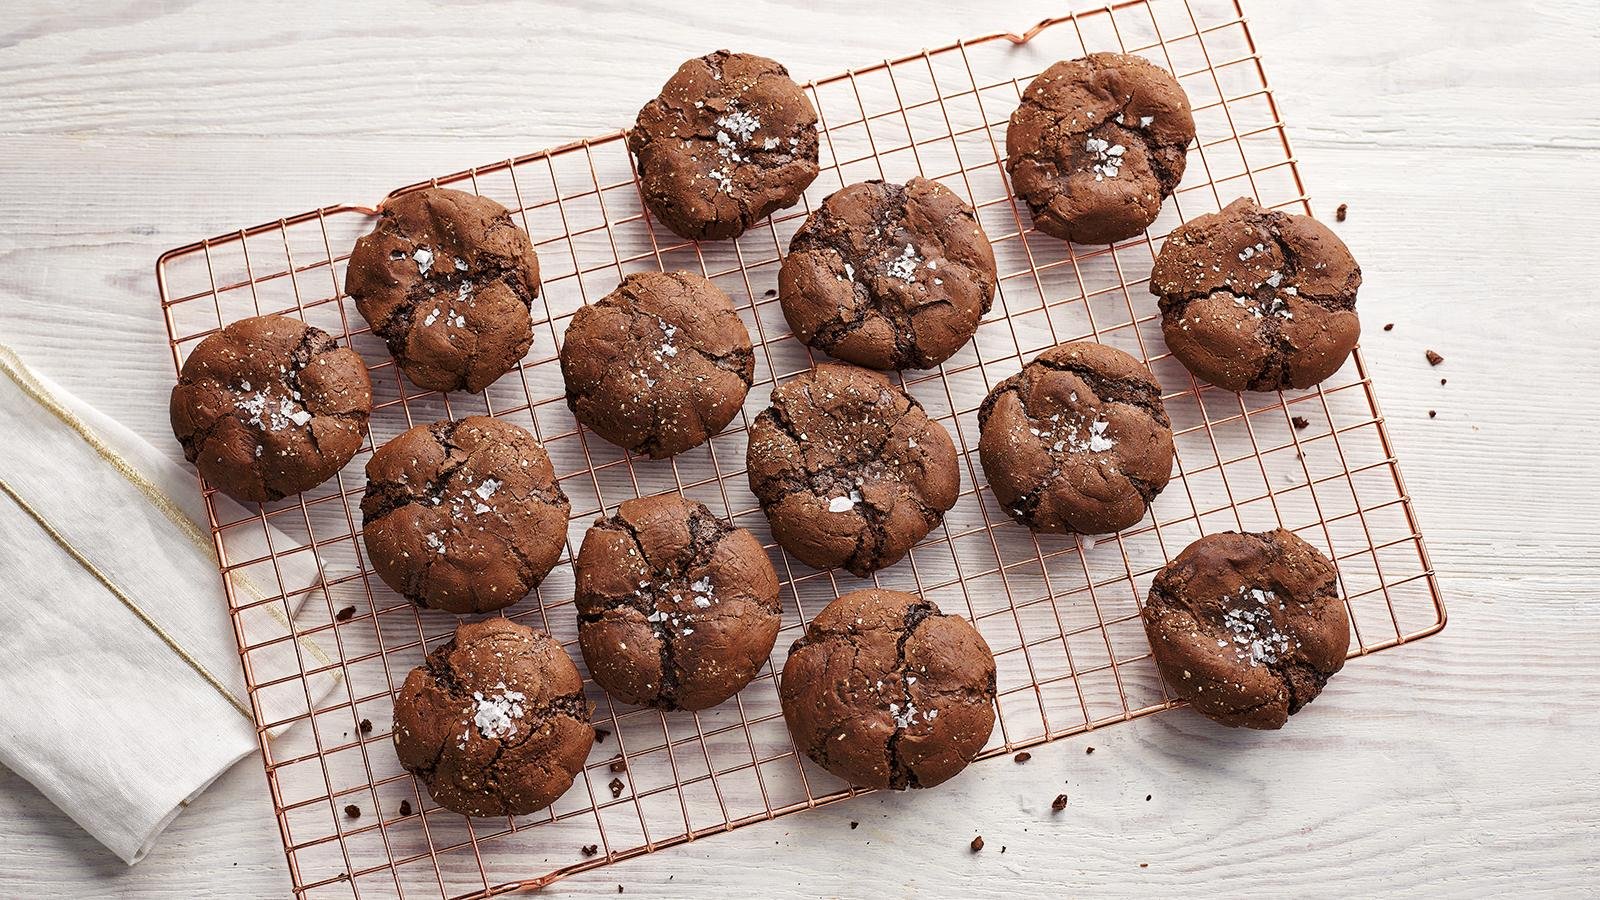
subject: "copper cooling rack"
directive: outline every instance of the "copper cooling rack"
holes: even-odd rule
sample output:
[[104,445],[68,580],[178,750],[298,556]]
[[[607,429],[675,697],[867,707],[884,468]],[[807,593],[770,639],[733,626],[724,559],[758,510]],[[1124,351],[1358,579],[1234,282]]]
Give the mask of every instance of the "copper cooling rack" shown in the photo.
[[[865,584],[841,572],[811,570],[779,551],[744,479],[745,432],[774,384],[808,368],[812,357],[786,328],[774,294],[780,255],[804,217],[826,194],[862,178],[938,178],[977,208],[999,259],[999,297],[973,342],[936,371],[903,373],[905,386],[952,432],[962,457],[963,492],[941,527],[873,582],[920,593],[971,618],[997,653],[999,722],[984,756],[994,756],[1175,706],[1151,661],[1137,605],[1156,569],[1200,534],[1288,526],[1335,558],[1353,624],[1352,656],[1362,656],[1438,632],[1446,614],[1361,354],[1313,391],[1238,395],[1200,385],[1166,353],[1147,280],[1159,240],[1179,223],[1247,194],[1265,206],[1310,213],[1310,205],[1242,10],[1233,0],[1138,0],[1047,21],[1026,32],[967,39],[807,84],[821,121],[822,173],[800,203],[731,242],[685,244],[645,216],[621,131],[430,181],[490,196],[514,211],[537,245],[545,277],[532,350],[521,366],[480,395],[421,393],[405,381],[339,289],[349,248],[373,223],[366,207],[332,206],[180,247],[161,257],[156,272],[175,365],[224,322],[271,311],[299,316],[354,345],[371,364],[376,396],[369,444],[333,482],[237,518],[206,494],[223,571],[268,587],[247,593],[225,580],[273,803],[296,895],[308,897],[482,897],[539,887],[567,875],[856,794],[797,754],[782,723],[774,674],[809,617],[838,594]],[[470,414],[500,415],[536,432],[548,449],[572,506],[567,555],[539,590],[507,612],[558,637],[579,661],[569,559],[589,522],[632,496],[679,490],[762,537],[779,563],[785,620],[769,669],[732,701],[698,715],[614,706],[591,684],[597,726],[608,732],[572,789],[553,808],[522,818],[470,820],[436,806],[396,761],[390,739],[391,697],[411,667],[452,633],[455,617],[416,609],[374,577],[359,538],[362,469],[373,448],[415,423]],[[1177,445],[1177,475],[1139,527],[1096,540],[1031,535],[1008,520],[985,487],[977,458],[976,410],[988,389],[1048,345],[1088,337],[1146,359],[1163,385]],[[1033,232],[1002,171],[1004,125],[1029,80],[1051,62],[1097,50],[1137,52],[1177,73],[1193,104],[1199,134],[1184,181],[1146,236],[1109,247],[1072,246]],[[666,462],[628,456],[576,426],[565,405],[556,349],[574,309],[607,293],[628,271],[699,270],[734,298],[756,341],[757,376],[741,417],[707,445]],[[290,554],[312,554],[328,574],[327,591],[295,610],[281,587],[280,566]],[[270,524],[297,543],[251,559],[229,555],[230,537]],[[251,634],[252,610],[267,605],[296,618],[292,636]],[[640,75],[641,104],[668,73]]]

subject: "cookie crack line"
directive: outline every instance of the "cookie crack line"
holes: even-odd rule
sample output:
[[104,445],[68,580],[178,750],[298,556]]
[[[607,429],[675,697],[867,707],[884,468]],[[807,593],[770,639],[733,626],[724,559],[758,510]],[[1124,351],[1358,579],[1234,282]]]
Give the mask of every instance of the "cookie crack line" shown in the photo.
[[1164,427],[1170,427],[1169,420],[1160,399],[1160,389],[1149,381],[1110,378],[1091,367],[1081,364],[1049,359],[1041,356],[1029,364],[1056,371],[1074,374],[1087,383],[1101,402],[1106,403],[1116,402],[1141,408]]
[[[906,646],[920,624],[935,614],[932,604],[920,598],[917,603],[908,606],[905,612],[901,632],[897,639],[896,650],[895,673],[899,676],[902,694],[903,709],[910,710],[914,708],[911,690],[906,677]],[[891,789],[900,790],[919,787],[917,773],[903,762],[899,753],[899,745],[907,727],[896,718],[896,727],[886,743],[886,761],[889,771]]]

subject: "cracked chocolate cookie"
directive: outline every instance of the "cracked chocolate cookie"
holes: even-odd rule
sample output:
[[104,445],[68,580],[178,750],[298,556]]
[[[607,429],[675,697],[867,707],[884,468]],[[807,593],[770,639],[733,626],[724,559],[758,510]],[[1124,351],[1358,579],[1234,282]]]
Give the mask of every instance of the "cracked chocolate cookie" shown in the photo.
[[992,390],[979,409],[980,459],[995,500],[1011,515],[1035,532],[1099,534],[1117,531],[1141,521],[1154,497],[1168,484],[1174,453],[1170,423],[1162,403],[1160,385],[1143,365],[1125,352],[1094,342],[1069,342],[1049,349]]
[[1349,645],[1349,624],[1345,606],[1338,596],[1335,567],[1322,553],[1289,531],[1280,529],[1262,533],[1220,533],[1198,538],[1155,576],[1143,609],[1143,619],[1156,664],[1168,685],[1198,712],[1225,725],[1276,730],[1320,693],[1329,678],[1343,667]]
[[449,189],[425,188],[388,198],[380,207],[376,229],[358,240],[349,260],[345,286],[363,317],[386,342],[401,371],[417,386],[430,390],[479,392],[517,366],[532,344],[531,306],[540,291],[539,261],[530,240],[503,206],[487,198]]
[[477,416],[413,427],[384,444],[367,463],[368,484],[362,502],[364,541],[375,570],[387,585],[420,606],[461,614],[489,612],[512,605],[537,586],[558,560],[565,542],[570,503],[558,485],[549,458],[538,442],[524,429],[498,419]]
[[702,710],[721,704],[747,685],[767,661],[781,624],[778,578],[760,542],[749,532],[721,521],[701,504],[674,494],[624,500],[616,516],[598,519],[588,531],[574,565],[580,646],[593,679],[619,702],[669,709]]
[[825,770],[860,787],[901,789],[933,787],[953,777],[977,756],[990,736],[995,717],[996,667],[990,648],[975,628],[962,617],[943,614],[935,604],[913,594],[869,588],[843,595],[822,610],[790,650],[780,684],[780,698],[787,726],[798,747]]
[[1186,148],[1196,135],[1188,97],[1170,73],[1136,55],[1096,53],[1084,58],[1054,63],[1030,83],[1006,130],[1007,166],[1015,192],[1030,207],[1035,227],[1046,234],[1080,243],[1108,243],[1136,236],[1156,220],[1162,201],[1173,193],[1186,168]]
[[997,275],[993,252],[972,208],[940,183],[915,177],[905,185],[874,181],[853,184],[829,196],[794,235],[779,274],[780,302],[787,321],[800,341],[840,359],[878,369],[932,368],[947,359],[970,339],[993,300]]
[[827,362],[773,389],[770,408],[760,414],[751,428],[746,460],[750,485],[770,523],[774,538],[797,559],[818,569],[842,567],[861,578],[896,562],[939,523],[958,497],[959,478],[953,442],[944,427],[931,419],[915,399],[878,372]]
[[794,205],[818,173],[817,116],[809,100],[782,65],[764,57],[721,50],[684,63],[666,84],[659,96],[642,107],[627,143],[635,157],[643,201],[653,215],[676,234],[695,241],[734,238],[774,211]]
[[700,445],[724,428],[740,410],[754,376],[754,355],[748,331],[729,298],[706,278],[686,272],[629,274],[616,289],[597,302],[580,308],[569,323],[560,355],[568,405],[578,420],[612,443],[659,460]]
[[1159,299],[1164,337],[1171,352],[1196,376],[1226,390],[1268,391],[1311,387],[1337,372],[1359,340],[1360,324],[1354,308],[1362,272],[1343,241],[1313,218],[1263,209],[1248,198],[1239,198],[1218,213],[1199,216],[1176,229],[1165,241],[1152,271],[1150,289]]
[[170,398],[170,423],[186,457],[212,486],[239,501],[253,502],[272,501],[316,487],[338,472],[358,451],[372,407],[371,386],[365,364],[354,350],[339,347],[329,334],[286,316],[272,315],[239,320],[203,340],[186,359]]
[[443,807],[472,817],[525,815],[552,805],[570,786],[595,743],[590,718],[592,706],[584,697],[580,672],[558,642],[546,634],[498,617],[479,622],[458,624],[453,640],[428,653],[424,665],[411,670],[394,703],[394,744],[401,765],[424,783],[433,799]]

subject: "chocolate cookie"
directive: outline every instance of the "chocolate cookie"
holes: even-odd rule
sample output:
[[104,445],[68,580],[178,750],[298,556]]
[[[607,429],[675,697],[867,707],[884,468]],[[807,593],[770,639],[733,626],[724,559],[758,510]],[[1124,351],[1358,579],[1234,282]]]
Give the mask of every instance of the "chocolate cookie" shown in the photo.
[[973,336],[982,316],[990,310],[997,282],[994,254],[972,208],[940,183],[918,177],[903,185],[874,181],[853,184],[829,196],[794,235],[779,274],[780,302],[788,322],[801,342],[847,361],[879,369],[932,368],[950,357]]
[[781,623],[778,578],[760,542],[746,530],[735,528],[716,518],[705,506],[673,494],[623,501],[614,517],[598,519],[587,533],[574,566],[580,644],[592,678],[620,702],[671,709],[702,710],[724,702],[748,684],[768,659]]
[[764,57],[721,50],[683,63],[658,96],[643,107],[628,137],[629,150],[635,155],[643,201],[656,218],[681,237],[698,240],[732,239],[776,210],[793,206],[818,173],[817,116],[809,100],[782,65]]
[[985,639],[964,618],[943,614],[936,605],[913,594],[869,588],[841,596],[821,611],[791,648],[779,687],[784,717],[798,748],[829,772],[860,787],[905,789],[936,786],[957,774],[983,749],[995,722],[996,664]]
[[1007,166],[1015,192],[1030,207],[1035,227],[1046,234],[1081,243],[1108,243],[1136,236],[1155,220],[1163,200],[1171,195],[1185,171],[1187,147],[1196,135],[1188,98],[1170,73],[1138,56],[1099,52],[1084,58],[1054,63],[1030,83],[1006,130]]
[[383,445],[367,464],[368,483],[362,502],[364,540],[374,568],[387,585],[420,606],[461,614],[498,610],[518,601],[539,584],[558,560],[565,543],[569,503],[556,481],[548,456],[533,436],[521,428],[498,419],[476,416],[413,427]]
[[1344,243],[1324,225],[1309,217],[1262,209],[1249,198],[1239,198],[1218,213],[1199,216],[1173,231],[1162,247],[1152,271],[1150,290],[1159,297],[1163,332],[1169,349],[1195,376],[1228,390],[1268,391],[1311,387],[1338,371],[1356,344],[1361,328],[1354,306],[1362,272]]
[[426,188],[391,197],[380,206],[377,227],[357,241],[349,261],[345,285],[363,317],[386,342],[401,371],[417,386],[430,390],[479,392],[517,366],[532,344],[531,305],[540,292],[539,261],[529,238],[499,202],[450,189]]
[[1156,575],[1142,613],[1155,661],[1165,681],[1201,714],[1229,726],[1276,729],[1318,695],[1329,678],[1343,667],[1349,644],[1349,624],[1345,607],[1337,593],[1335,566],[1321,553],[1286,529],[1262,533],[1218,533],[1197,539]]
[[959,479],[953,443],[945,427],[930,419],[917,401],[877,372],[841,364],[823,364],[774,388],[771,407],[760,414],[751,428],[746,461],[750,486],[770,522],[774,538],[798,559],[815,568],[844,567],[860,578],[894,563],[938,524],[957,499]]
[[429,653],[424,664],[410,672],[394,703],[394,742],[401,765],[424,783],[433,799],[443,807],[469,816],[511,816],[531,813],[551,805],[568,789],[593,747],[592,705],[584,698],[579,670],[557,641],[546,634],[498,617],[457,626],[454,639]]
[[629,274],[616,289],[594,304],[579,308],[569,324],[560,354],[568,405],[578,420],[615,445],[659,459],[669,457],[705,442],[728,424],[739,411],[754,376],[754,355],[749,333],[728,297],[707,279],[687,272]]
[[357,452],[373,405],[367,369],[356,351],[339,347],[327,333],[286,316],[270,315],[239,320],[203,340],[186,359],[170,398],[170,422],[187,458],[213,487],[242,502],[272,501],[313,488],[337,473]]
[[1094,342],[1068,342],[1049,349],[992,390],[979,409],[980,458],[992,492],[1006,511],[1036,532],[1108,533],[1129,527],[1142,519],[1152,499],[1168,484],[1174,453],[1170,423],[1161,401],[1161,388],[1147,368],[1125,352]]

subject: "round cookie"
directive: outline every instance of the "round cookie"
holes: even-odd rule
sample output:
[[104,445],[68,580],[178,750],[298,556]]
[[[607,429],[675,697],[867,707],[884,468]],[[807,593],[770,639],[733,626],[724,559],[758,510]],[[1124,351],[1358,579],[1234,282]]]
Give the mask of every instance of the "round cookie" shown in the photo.
[[379,221],[372,232],[358,239],[350,258],[344,286],[375,333],[385,340],[401,371],[417,386],[430,390],[479,392],[517,366],[532,344],[531,306],[540,289],[539,263],[530,239],[498,202],[471,194],[442,188],[423,188],[388,198],[379,207]]
[[598,519],[588,531],[574,565],[579,641],[592,678],[619,702],[669,709],[703,710],[724,702],[750,682],[768,659],[780,626],[779,580],[760,542],[749,532],[720,521],[705,506],[674,494],[632,499],[620,504],[617,516]]
[[1345,606],[1338,596],[1334,565],[1319,551],[1289,531],[1280,529],[1263,533],[1220,533],[1198,538],[1155,576],[1143,609],[1143,619],[1155,661],[1166,683],[1198,712],[1225,725],[1276,730],[1320,693],[1329,678],[1343,667],[1349,646],[1349,624]]
[[557,641],[543,633],[498,617],[457,626],[453,640],[429,653],[423,665],[411,670],[394,703],[394,745],[401,765],[424,783],[433,799],[445,808],[470,816],[511,816],[531,813],[551,805],[566,791],[583,767],[596,738],[590,719],[592,706],[584,697],[579,670]]
[[1354,308],[1362,271],[1343,242],[1330,229],[1310,217],[1263,209],[1248,198],[1239,198],[1218,213],[1199,216],[1176,229],[1165,241],[1152,271],[1150,289],[1159,299],[1163,332],[1170,351],[1196,376],[1226,390],[1268,391],[1311,387],[1337,372],[1359,340],[1360,324]]
[[596,303],[579,308],[569,324],[560,355],[568,405],[578,420],[612,443],[656,459],[669,457],[701,444],[724,428],[740,410],[754,376],[754,355],[749,333],[729,298],[706,278],[686,272],[629,274],[616,289]]
[[979,410],[981,464],[997,501],[1010,514],[1035,532],[1103,534],[1120,530],[1141,521],[1154,497],[1168,484],[1174,453],[1173,440],[1159,385],[1146,367],[1123,351],[1093,342],[1068,342],[1049,349],[991,390]]
[[769,520],[774,538],[795,557],[815,568],[843,567],[860,578],[896,562],[939,523],[958,497],[959,478],[953,442],[943,426],[929,418],[920,404],[878,372],[827,362],[773,389],[770,408],[760,414],[751,428],[746,461],[750,486]]
[[801,342],[843,360],[878,369],[932,368],[947,359],[970,339],[993,300],[997,276],[994,253],[973,209],[942,184],[917,177],[904,185],[875,181],[853,184],[829,196],[794,235],[779,274],[780,303],[787,321]]
[[372,408],[372,390],[365,364],[354,350],[339,347],[326,332],[286,316],[272,315],[242,319],[205,338],[185,360],[169,403],[171,426],[187,457],[211,485],[234,499],[249,502],[272,501],[316,487],[339,471],[358,451]]
[[962,617],[942,614],[936,605],[913,594],[869,588],[843,595],[824,608],[790,650],[780,685],[780,699],[787,726],[798,748],[825,770],[860,787],[901,789],[933,787],[953,777],[977,756],[988,739],[995,721],[996,665],[989,647],[976,629]]
[[1173,193],[1186,168],[1186,148],[1196,135],[1188,98],[1170,73],[1136,55],[1097,52],[1084,58],[1054,63],[1030,83],[1006,130],[1007,166],[1016,195],[1029,205],[1036,229],[1059,238],[1086,244],[1109,243],[1138,235],[1157,218],[1162,201]]
[[559,486],[547,454],[529,432],[499,419],[477,416],[413,427],[381,446],[367,464],[368,483],[362,502],[364,541],[374,569],[388,586],[422,607],[462,614],[495,611],[517,602],[540,583],[559,558],[565,543],[569,503]]
[[684,63],[655,97],[641,109],[634,128],[628,133],[628,147],[635,156],[643,201],[653,215],[676,234],[695,241],[733,238],[774,211],[794,205],[818,173],[817,116],[808,98],[780,63],[758,56],[721,50]]

